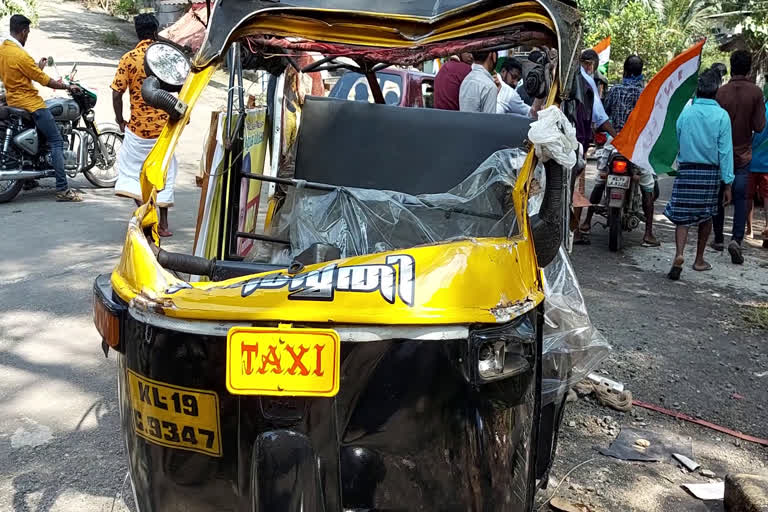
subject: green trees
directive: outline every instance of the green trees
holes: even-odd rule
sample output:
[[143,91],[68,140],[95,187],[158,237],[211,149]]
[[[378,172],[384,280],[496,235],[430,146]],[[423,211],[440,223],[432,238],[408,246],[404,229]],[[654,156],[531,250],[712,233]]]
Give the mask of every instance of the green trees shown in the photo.
[[0,0],[0,19],[4,18],[13,14],[23,14],[36,23],[38,18],[37,9],[37,0]]
[[739,30],[747,49],[753,53],[754,64],[753,68],[756,74],[759,69],[764,73],[768,72],[768,0],[720,0],[715,2],[720,14],[716,15],[715,19],[722,22],[725,26]]
[[[582,0],[580,4],[585,24],[585,41],[587,46],[593,45],[601,39],[610,35],[612,39],[611,57],[613,61],[608,74],[611,81],[620,79],[624,59],[633,53],[641,56],[646,63],[646,76],[652,76],[675,55],[703,37],[709,37],[714,22],[711,17],[719,12],[712,0]],[[716,50],[714,41],[709,41],[705,50],[705,60],[720,60],[722,56]]]

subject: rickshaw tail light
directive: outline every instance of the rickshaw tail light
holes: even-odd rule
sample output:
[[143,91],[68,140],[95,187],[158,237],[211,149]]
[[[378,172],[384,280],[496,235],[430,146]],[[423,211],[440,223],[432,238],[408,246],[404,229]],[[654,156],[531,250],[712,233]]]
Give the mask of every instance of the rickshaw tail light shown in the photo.
[[95,295],[93,302],[93,313],[94,323],[100,335],[107,344],[114,349],[119,346],[120,336],[120,324],[119,317],[110,312],[98,296]]

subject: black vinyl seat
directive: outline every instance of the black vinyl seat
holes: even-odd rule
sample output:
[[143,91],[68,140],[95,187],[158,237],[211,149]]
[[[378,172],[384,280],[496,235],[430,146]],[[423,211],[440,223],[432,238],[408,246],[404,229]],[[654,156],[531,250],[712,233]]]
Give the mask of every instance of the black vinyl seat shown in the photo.
[[4,120],[9,119],[13,117],[21,118],[23,121],[31,123],[34,122],[32,114],[27,111],[23,109],[16,108],[7,106],[0,106],[0,120]]
[[422,108],[408,108],[320,97],[307,97],[303,107],[297,145],[295,178],[339,186],[389,190],[412,194],[437,193],[446,192],[469,176],[487,158],[497,150],[522,147],[527,136],[530,120],[516,115],[471,113]]

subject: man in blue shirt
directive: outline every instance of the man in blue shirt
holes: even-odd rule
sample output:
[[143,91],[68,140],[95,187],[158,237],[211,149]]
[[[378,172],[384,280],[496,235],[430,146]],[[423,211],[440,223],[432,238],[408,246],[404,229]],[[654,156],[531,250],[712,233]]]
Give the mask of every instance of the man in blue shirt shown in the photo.
[[679,118],[676,126],[679,145],[679,173],[674,182],[672,195],[664,213],[676,226],[676,255],[668,277],[673,280],[679,280],[684,260],[683,254],[690,226],[698,226],[697,255],[692,267],[695,271],[706,271],[713,267],[702,258],[712,228],[712,218],[718,213],[718,195],[722,181],[725,204],[731,202],[731,184],[734,180],[734,167],[730,117],[726,111],[720,107],[715,99],[720,82],[718,71],[706,70],[698,78],[697,96],[691,105],[685,108]]

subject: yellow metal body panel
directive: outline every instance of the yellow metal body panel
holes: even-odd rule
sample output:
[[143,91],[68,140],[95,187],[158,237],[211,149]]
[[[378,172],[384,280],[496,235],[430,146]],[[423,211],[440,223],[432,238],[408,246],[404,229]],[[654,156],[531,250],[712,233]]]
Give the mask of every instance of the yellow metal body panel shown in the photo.
[[319,19],[288,15],[265,15],[250,22],[243,28],[235,32],[233,40],[252,35],[265,34],[289,37],[299,34],[307,39],[365,46],[390,47],[407,47],[466,37],[520,23],[536,23],[554,32],[554,24],[538,4],[531,3],[529,9],[522,9],[520,4],[490,11],[464,19],[430,25],[395,20],[389,26],[369,25],[353,18],[335,17],[323,17]]
[[184,116],[176,121],[169,121],[159,136],[158,141],[145,160],[141,176],[142,194],[145,202],[149,201],[153,189],[160,190],[164,189],[166,173],[182,132],[188,122],[195,104],[210,80],[216,66],[210,66],[189,75],[178,97],[189,106]]
[[[521,236],[510,239],[483,238],[409,248],[391,252],[367,255],[309,266],[301,276],[288,276],[283,272],[273,272],[221,282],[185,283],[160,267],[144,234],[149,233],[157,244],[157,213],[154,206],[156,191],[164,188],[166,169],[194,105],[213,74],[212,66],[190,75],[179,97],[190,106],[184,118],[166,126],[145,163],[142,175],[142,190],[147,204],[137,209],[129,225],[122,257],[112,276],[113,289],[124,300],[175,318],[253,322],[276,321],[364,324],[450,324],[506,322],[535,307],[544,297],[526,209],[534,154],[530,152],[513,191],[513,198]],[[498,9],[480,14],[471,23],[466,20],[428,26],[431,35],[404,37],[406,27],[426,26],[410,20],[393,20],[404,25],[399,30],[387,31],[354,23],[348,26],[318,23],[316,19],[295,19],[288,16],[264,16],[250,21],[246,30],[250,33],[268,33],[314,37],[328,41],[389,46],[411,46],[416,38],[422,43],[464,36],[522,22],[537,22],[553,30],[553,24],[539,4],[531,2]],[[555,102],[556,91],[553,87],[547,104]],[[268,217],[272,215],[275,203],[271,200]]]

